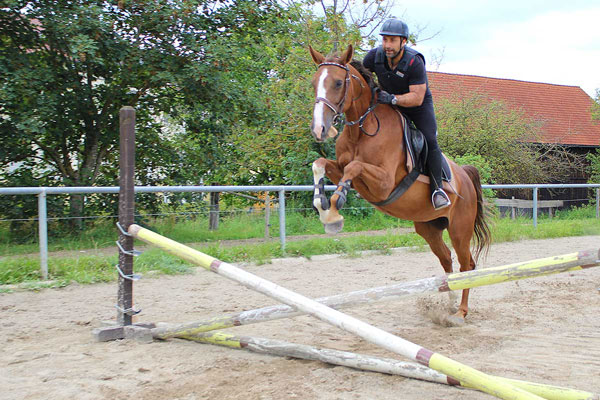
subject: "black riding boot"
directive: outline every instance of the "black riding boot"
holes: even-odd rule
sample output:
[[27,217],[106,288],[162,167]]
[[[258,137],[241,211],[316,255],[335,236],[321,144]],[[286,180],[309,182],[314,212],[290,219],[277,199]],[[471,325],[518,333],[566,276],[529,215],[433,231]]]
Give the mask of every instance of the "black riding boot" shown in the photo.
[[430,184],[432,195],[432,202],[434,209],[438,210],[450,206],[451,202],[448,196],[443,189],[442,174],[442,151],[438,148],[429,151],[427,163],[430,177]]

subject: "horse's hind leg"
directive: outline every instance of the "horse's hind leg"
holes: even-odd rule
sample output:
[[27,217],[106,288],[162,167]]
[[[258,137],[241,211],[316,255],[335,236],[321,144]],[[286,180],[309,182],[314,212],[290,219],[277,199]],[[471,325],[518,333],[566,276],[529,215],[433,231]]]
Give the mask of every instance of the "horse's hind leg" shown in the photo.
[[425,239],[433,253],[437,256],[444,270],[447,274],[452,273],[452,264],[451,251],[446,245],[443,240],[443,230],[445,229],[445,225],[441,219],[428,222],[414,222],[415,232]]
[[[450,250],[443,240],[443,231],[447,225],[447,221],[444,217],[436,220],[428,222],[414,222],[415,232],[425,239],[433,253],[437,256],[446,274],[453,273],[451,252]],[[457,295],[452,291],[448,293],[450,304],[450,308],[454,313],[456,310],[456,305]],[[452,317],[445,317],[445,321],[451,325],[459,325],[464,323],[464,318],[460,322],[460,318]]]
[[[470,250],[470,246],[472,234],[468,229],[458,229],[451,226],[449,229],[449,235],[459,263],[461,272],[475,270],[475,263]],[[464,319],[468,313],[468,307],[469,289],[463,289],[461,301],[458,312],[454,316],[457,322],[464,321]]]
[[[470,271],[475,269],[475,261],[471,255],[471,237],[465,238],[463,233],[461,237],[456,237],[451,234],[450,237],[456,256],[460,265],[460,272]],[[463,289],[462,297],[458,311],[455,315],[455,317],[464,319],[467,315],[469,311],[469,289]]]
[[330,201],[325,194],[324,185],[324,178],[326,174],[333,182],[338,182],[343,174],[336,161],[320,158],[313,162],[312,166],[314,182],[313,206],[318,211],[320,219],[324,226],[327,233],[337,233],[343,227],[343,216],[340,215],[336,207],[331,207]]

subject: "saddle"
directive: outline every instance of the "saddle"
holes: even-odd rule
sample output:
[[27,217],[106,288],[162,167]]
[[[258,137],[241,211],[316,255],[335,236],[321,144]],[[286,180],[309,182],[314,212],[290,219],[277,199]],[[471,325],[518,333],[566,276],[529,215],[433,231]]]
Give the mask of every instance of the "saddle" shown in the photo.
[[[385,206],[395,201],[407,191],[416,180],[429,184],[430,180],[427,165],[428,148],[424,134],[416,128],[415,123],[398,110],[395,110],[399,113],[405,128],[403,137],[405,149],[407,156],[406,166],[409,174],[397,185],[385,201],[371,203],[377,206]],[[445,156],[442,159],[442,180],[445,182],[450,182],[452,178],[451,170],[449,165]],[[446,190],[446,185],[443,186]]]
[[[403,114],[401,114],[405,127],[404,132],[404,144],[407,155],[407,168],[410,173],[413,168],[418,169],[425,179],[419,179],[420,181],[429,182],[429,171],[427,167],[428,148],[424,134],[416,128],[415,123]],[[446,182],[450,182],[452,177],[450,168],[445,155],[442,159],[442,180]]]

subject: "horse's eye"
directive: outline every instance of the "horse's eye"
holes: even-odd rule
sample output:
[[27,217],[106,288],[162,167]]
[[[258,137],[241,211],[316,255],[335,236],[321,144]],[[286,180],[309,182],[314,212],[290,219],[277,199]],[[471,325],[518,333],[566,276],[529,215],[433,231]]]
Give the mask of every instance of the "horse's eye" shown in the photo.
[[341,80],[336,80],[335,84],[335,88],[338,89],[342,87],[343,83],[343,81]]

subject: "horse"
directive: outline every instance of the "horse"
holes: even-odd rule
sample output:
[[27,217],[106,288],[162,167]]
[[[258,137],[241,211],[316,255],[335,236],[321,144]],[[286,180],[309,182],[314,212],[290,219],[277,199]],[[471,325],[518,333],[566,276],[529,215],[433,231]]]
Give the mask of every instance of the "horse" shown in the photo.
[[[428,178],[415,180],[399,198],[386,202],[394,190],[409,174],[403,134],[406,127],[399,112],[391,105],[377,104],[375,87],[372,81],[372,74],[365,69],[360,62],[352,61],[353,49],[351,45],[340,55],[334,54],[327,57],[308,46],[313,60],[318,67],[312,79],[315,95],[311,133],[318,143],[338,135],[333,122],[344,113],[346,118],[345,127],[336,139],[335,148],[336,159],[319,158],[312,163],[314,182],[313,206],[317,211],[327,233],[338,233],[343,227],[343,217],[339,212],[345,203],[348,190],[352,187],[363,198],[381,212],[402,219],[412,221],[417,234],[423,237],[447,274],[453,273],[451,251],[443,240],[443,231],[447,229],[460,266],[460,271],[473,270],[480,255],[489,251],[491,238],[478,170],[472,166],[461,166],[446,158],[453,179],[443,185],[450,198],[451,206],[436,211],[432,205]],[[464,289],[459,307],[454,314],[447,317],[448,325],[463,325],[468,312],[469,289]],[[324,192],[324,175],[338,187],[329,200]],[[475,252],[471,252],[472,239]]]

